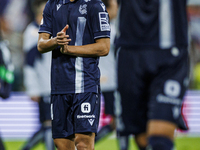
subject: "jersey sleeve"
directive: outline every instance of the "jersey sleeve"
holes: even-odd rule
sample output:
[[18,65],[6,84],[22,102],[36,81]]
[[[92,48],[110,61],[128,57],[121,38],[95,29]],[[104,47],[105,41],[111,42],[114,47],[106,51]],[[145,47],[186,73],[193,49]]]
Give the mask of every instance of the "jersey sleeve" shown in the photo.
[[40,25],[39,32],[40,33],[44,32],[47,33],[51,34],[52,36],[52,14],[51,16],[52,12],[51,5],[50,6],[50,2],[49,0],[46,4],[46,5],[43,12],[43,18]]
[[90,20],[92,24],[92,28],[94,36],[94,40],[95,39],[106,37],[109,37],[110,39],[110,29],[109,16],[106,10],[106,8],[104,4],[101,2],[99,1],[97,2],[90,7],[88,15],[89,13],[90,17]]

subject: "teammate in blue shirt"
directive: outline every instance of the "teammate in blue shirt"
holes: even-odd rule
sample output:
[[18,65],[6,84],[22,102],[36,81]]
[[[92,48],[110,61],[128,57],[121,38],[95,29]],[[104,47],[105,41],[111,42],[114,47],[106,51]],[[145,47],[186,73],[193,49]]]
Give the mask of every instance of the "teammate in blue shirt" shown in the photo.
[[188,85],[188,45],[186,5],[186,0],[120,0],[119,22],[116,43],[118,59],[118,78],[119,104],[117,116],[117,127],[121,136],[125,135],[134,134],[135,136],[135,140],[140,150],[153,150],[172,150],[173,148],[174,131],[176,128],[187,129],[187,127],[182,116],[181,111],[182,100]]
[[23,48],[25,55],[25,61],[23,69],[24,67],[23,73],[24,71],[24,84],[26,91],[27,95],[31,98],[30,99],[38,103],[39,113],[39,117],[41,125],[41,128],[37,131],[34,134],[31,138],[27,140],[22,149],[23,150],[29,150],[36,146],[40,141],[44,141],[45,146],[46,150],[54,150],[55,148],[53,140],[51,137],[52,133],[51,126],[50,100],[50,76],[51,56],[51,52],[43,54],[40,53],[37,49],[38,35],[39,25],[42,18],[42,13],[46,4],[47,0],[34,0],[31,4],[32,9],[34,13],[34,21],[31,22],[26,28],[23,35]]
[[41,23],[39,31],[38,50],[42,53],[52,51],[51,83],[52,121],[52,131],[55,144],[59,150],[73,150],[77,147],[77,150],[84,149],[90,150],[94,149],[94,139],[98,128],[100,109],[100,88],[99,84],[100,72],[98,66],[99,56],[104,56],[108,54],[110,47],[110,31],[109,18],[104,4],[99,0],[49,0],[46,5],[43,14],[43,19]]

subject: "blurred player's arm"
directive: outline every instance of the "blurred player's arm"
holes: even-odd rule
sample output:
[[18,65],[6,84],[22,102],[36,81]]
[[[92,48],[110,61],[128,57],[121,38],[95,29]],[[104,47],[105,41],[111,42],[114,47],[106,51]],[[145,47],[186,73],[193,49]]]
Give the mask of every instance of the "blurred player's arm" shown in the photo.
[[[32,31],[30,27],[26,29],[23,35],[23,49],[25,53],[25,59],[23,71],[24,78],[23,80],[26,91],[29,97],[34,101],[39,102],[40,98],[40,87],[37,72],[34,67],[34,62],[31,62],[34,61],[35,57],[31,52],[36,51],[37,53],[37,50],[36,43],[33,44],[34,40],[33,39],[35,38],[35,34],[31,34],[29,33],[33,33],[33,29]],[[31,59],[32,61],[30,61]]]
[[25,65],[24,70],[24,85],[26,89],[27,93],[33,101],[39,102],[40,97],[40,93],[39,88],[40,90],[39,86],[40,88],[38,81],[37,75],[33,67],[29,66],[30,65]]
[[[25,65],[23,70],[24,74],[24,84],[26,91],[28,95],[31,99],[32,100],[38,102],[39,102],[40,98],[40,88],[37,72],[34,67],[35,66],[31,65],[26,61],[25,60]],[[31,49],[27,49],[29,50],[26,50],[26,58],[27,56],[26,60],[30,58],[28,57],[32,57],[32,55],[27,55],[28,52],[32,50]]]

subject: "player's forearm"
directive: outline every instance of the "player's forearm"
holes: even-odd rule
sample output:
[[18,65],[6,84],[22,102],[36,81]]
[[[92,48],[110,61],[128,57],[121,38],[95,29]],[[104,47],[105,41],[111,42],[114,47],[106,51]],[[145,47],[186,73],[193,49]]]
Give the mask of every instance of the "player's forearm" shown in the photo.
[[69,46],[69,54],[71,55],[83,57],[91,57],[104,56],[108,55],[109,49],[108,47],[100,46],[96,46],[96,44],[90,44],[92,45],[78,46]]
[[61,52],[65,54],[74,55],[72,56],[87,57],[93,57],[104,56],[108,55],[110,47],[110,39],[108,38],[106,39],[99,41],[101,42],[97,41],[96,43],[92,44],[85,45],[81,46],[69,46],[69,45],[64,47],[64,52],[61,47]]
[[57,47],[58,46],[57,43],[56,36],[55,38],[49,39],[45,39],[41,38],[38,40],[38,44],[37,47],[39,52],[41,53],[45,53],[51,51]]

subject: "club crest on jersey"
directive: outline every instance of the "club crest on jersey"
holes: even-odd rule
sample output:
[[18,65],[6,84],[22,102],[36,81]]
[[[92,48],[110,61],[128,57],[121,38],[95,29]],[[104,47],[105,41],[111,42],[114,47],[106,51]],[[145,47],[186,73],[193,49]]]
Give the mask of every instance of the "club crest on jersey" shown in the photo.
[[87,4],[83,4],[85,5],[80,5],[79,10],[79,11],[83,16],[83,14],[87,14]]
[[108,14],[109,13],[104,12],[100,12],[99,15],[100,25],[101,31],[110,31],[109,19]]
[[90,103],[82,103],[81,106],[81,111],[84,113],[90,113],[91,109],[91,107]]

